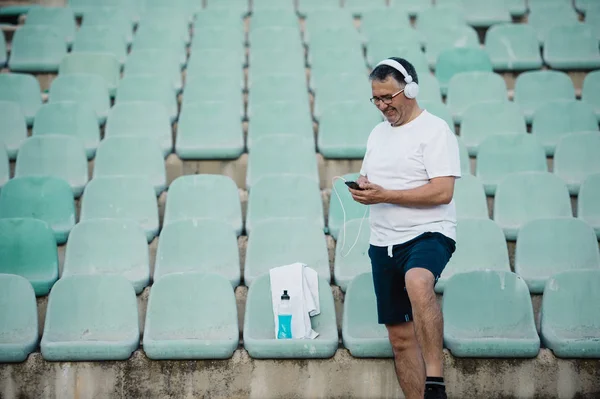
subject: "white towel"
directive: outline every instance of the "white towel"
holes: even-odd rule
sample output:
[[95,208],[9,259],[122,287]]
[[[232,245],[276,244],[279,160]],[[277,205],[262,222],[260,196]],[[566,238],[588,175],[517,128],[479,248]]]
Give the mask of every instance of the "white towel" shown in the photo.
[[312,328],[310,317],[320,314],[318,283],[318,275],[316,271],[301,263],[295,263],[270,269],[270,277],[272,301],[275,324],[275,337],[277,336],[278,326],[278,307],[284,290],[287,290],[290,300],[290,305],[292,309],[292,338],[297,339],[314,339],[319,335]]

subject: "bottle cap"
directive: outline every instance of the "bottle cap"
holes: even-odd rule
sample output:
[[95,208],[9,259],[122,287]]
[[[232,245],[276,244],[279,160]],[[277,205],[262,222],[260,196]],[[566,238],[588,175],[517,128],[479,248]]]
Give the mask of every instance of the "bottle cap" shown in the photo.
[[281,297],[282,300],[290,300],[290,298],[287,292],[289,291],[285,290],[284,289],[283,294]]

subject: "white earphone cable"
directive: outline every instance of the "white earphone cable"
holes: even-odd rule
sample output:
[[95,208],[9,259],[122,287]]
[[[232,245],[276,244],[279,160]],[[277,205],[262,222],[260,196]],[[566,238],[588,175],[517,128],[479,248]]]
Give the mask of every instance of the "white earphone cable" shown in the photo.
[[334,176],[332,180],[332,187],[339,201],[342,211],[343,218],[342,231],[343,238],[342,239],[342,246],[340,250],[341,257],[347,257],[358,242],[362,228],[363,223],[365,219],[369,208],[365,205],[365,211],[361,220],[356,238],[354,242],[348,251],[344,256],[343,251],[345,246],[346,236],[346,214],[345,210],[344,205],[335,185],[335,180],[340,179],[346,181],[344,177],[340,176]]

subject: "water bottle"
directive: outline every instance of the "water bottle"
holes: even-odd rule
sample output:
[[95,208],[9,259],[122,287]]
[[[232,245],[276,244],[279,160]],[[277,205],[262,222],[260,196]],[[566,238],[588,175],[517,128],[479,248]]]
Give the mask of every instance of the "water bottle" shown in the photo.
[[278,330],[277,339],[292,339],[292,311],[290,302],[290,298],[287,291],[288,290],[284,290],[282,295],[278,309]]

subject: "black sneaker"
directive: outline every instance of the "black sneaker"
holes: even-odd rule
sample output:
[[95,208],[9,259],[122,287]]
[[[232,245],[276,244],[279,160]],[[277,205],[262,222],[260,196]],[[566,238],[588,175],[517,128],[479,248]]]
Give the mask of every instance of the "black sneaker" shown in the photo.
[[447,397],[444,386],[438,386],[432,385],[434,386],[426,386],[425,391],[424,399],[447,399]]

